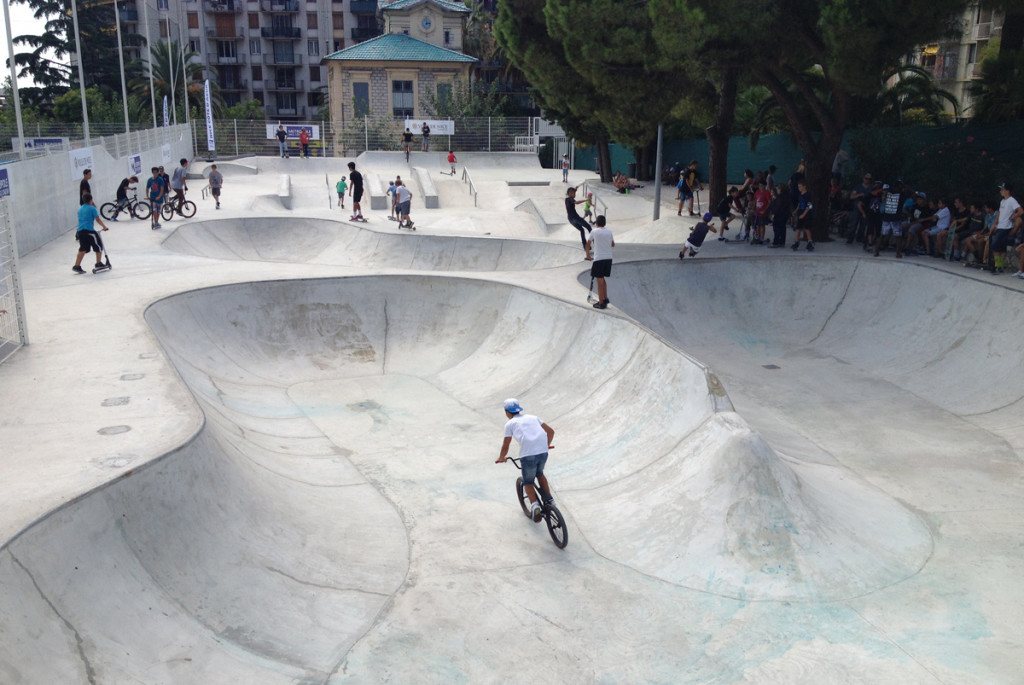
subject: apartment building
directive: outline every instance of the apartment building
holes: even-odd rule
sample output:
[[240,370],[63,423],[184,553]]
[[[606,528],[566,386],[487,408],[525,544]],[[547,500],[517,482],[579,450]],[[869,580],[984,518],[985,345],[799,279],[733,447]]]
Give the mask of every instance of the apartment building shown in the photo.
[[[217,82],[224,102],[230,106],[251,98],[262,103],[268,119],[287,121],[306,120],[315,115],[325,99],[327,76],[321,61],[322,57],[381,34],[377,0],[124,0],[118,4],[127,31],[149,36],[150,42],[177,41],[186,46],[206,68],[201,76]],[[138,56],[139,47],[126,48],[128,56]]]

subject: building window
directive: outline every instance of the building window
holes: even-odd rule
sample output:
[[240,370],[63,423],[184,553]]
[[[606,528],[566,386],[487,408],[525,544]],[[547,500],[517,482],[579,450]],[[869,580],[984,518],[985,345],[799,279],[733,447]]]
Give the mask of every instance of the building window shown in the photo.
[[163,11],[168,10],[168,0],[157,0],[157,9]]
[[283,114],[296,114],[296,100],[295,93],[277,93],[276,97],[278,113]]
[[315,39],[307,40],[308,55],[313,56],[319,56],[319,41]]
[[408,36],[410,32],[410,28],[407,26],[401,29],[402,34]]
[[200,54],[201,52],[201,39],[190,39],[189,41],[188,50],[193,53]]
[[312,92],[307,94],[307,103],[309,107],[314,108],[318,108],[323,106],[324,102],[324,96],[322,92]]
[[319,66],[311,66],[309,69],[309,77],[311,82],[321,82],[321,71]]
[[217,54],[221,61],[227,63],[233,63],[237,61],[236,44],[232,41],[217,41]]
[[160,34],[161,38],[169,38],[169,30],[168,23],[160,20],[159,24],[160,30]]
[[332,18],[333,30],[344,30],[345,26],[344,23],[344,14],[340,13],[333,13]]
[[262,70],[262,66],[252,66],[252,78],[254,82],[263,80]]
[[307,14],[307,29],[318,29],[318,16],[315,12],[311,12]]
[[249,46],[250,54],[255,55],[261,54],[261,39],[249,39]]
[[452,87],[451,83],[439,83],[437,86],[437,99],[439,104],[450,102],[452,95]]
[[392,82],[392,98],[393,116],[400,119],[411,118],[414,114],[414,105],[413,82],[396,80]]
[[342,50],[345,46],[344,39],[337,39],[333,41],[334,47],[335,52]]
[[451,32],[449,29],[445,29],[443,33],[443,42],[445,46],[449,46],[451,43]]
[[189,29],[198,29],[199,25],[198,14],[194,12],[187,12],[187,24]]
[[354,109],[354,115],[357,117],[367,116],[370,112],[369,87],[369,83],[363,82],[357,82],[352,85]]
[[260,29],[259,13],[248,13],[248,25],[250,29]]

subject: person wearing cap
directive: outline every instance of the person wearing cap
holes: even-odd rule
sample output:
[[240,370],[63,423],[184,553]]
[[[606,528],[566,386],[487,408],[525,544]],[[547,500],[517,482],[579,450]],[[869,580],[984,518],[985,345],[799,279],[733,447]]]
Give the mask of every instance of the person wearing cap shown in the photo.
[[[592,232],[589,241],[585,244],[586,258],[593,261],[591,268],[591,277],[597,281],[599,301],[592,306],[598,309],[607,309],[608,303],[606,278],[610,276],[611,272],[613,254],[612,249],[615,245],[612,232],[606,226],[606,219],[604,215],[599,215],[596,220],[596,225]],[[593,248],[593,257],[590,256]]]
[[883,185],[883,193],[880,212],[882,222],[879,239],[875,243],[873,255],[878,257],[882,250],[887,250],[891,235],[892,236],[896,251],[896,258],[902,258],[902,246],[903,224],[902,217],[904,197],[902,191],[902,183],[897,181],[895,188],[891,188],[888,184]]
[[531,516],[535,522],[539,522],[543,515],[534,483],[537,479],[545,492],[551,493],[548,480],[544,474],[549,449],[553,447],[554,430],[536,416],[524,413],[518,399],[510,398],[504,401],[503,405],[507,421],[504,427],[504,436],[497,463],[502,463],[506,461],[511,442],[514,438],[520,445],[519,457],[524,488],[531,502]]
[[703,215],[702,220],[695,225],[685,242],[683,250],[679,252],[679,258],[683,260],[688,250],[690,257],[697,256],[707,235],[708,231],[717,232],[715,228],[709,224],[713,220],[714,216],[710,211]]
[[337,183],[336,185],[336,189],[338,196],[338,204],[339,208],[344,209],[344,199],[346,191],[348,187],[347,181],[345,176],[343,175]]
[[1024,211],[1019,203],[1012,195],[1012,184],[1004,183],[998,187],[1002,198],[999,204],[999,209],[995,221],[995,231],[991,243],[991,252],[994,257],[994,264],[993,273],[1003,273],[1005,266],[1005,256],[1011,234],[1019,229],[1021,218]]

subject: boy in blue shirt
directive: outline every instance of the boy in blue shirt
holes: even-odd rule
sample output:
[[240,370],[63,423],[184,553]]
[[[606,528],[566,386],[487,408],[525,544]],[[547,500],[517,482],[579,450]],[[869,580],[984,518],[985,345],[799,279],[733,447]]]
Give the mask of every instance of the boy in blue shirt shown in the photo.
[[87,273],[81,266],[85,254],[91,251],[95,252],[97,269],[105,268],[103,261],[102,248],[94,224],[99,223],[103,231],[107,231],[108,227],[102,221],[89,193],[84,193],[81,197],[81,203],[78,213],[78,229],[76,234],[79,244],[79,250],[75,264],[72,269],[75,274],[82,274]]
[[152,207],[151,224],[151,229],[159,229],[161,226],[158,220],[161,212],[161,206],[165,198],[166,192],[166,184],[158,166],[151,169],[152,177],[146,181],[146,189],[149,200]]

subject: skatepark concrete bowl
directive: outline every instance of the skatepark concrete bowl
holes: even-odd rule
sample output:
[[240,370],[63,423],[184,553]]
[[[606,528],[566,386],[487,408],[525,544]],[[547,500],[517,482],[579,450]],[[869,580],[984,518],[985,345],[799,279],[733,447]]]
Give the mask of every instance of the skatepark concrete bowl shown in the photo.
[[162,243],[166,249],[190,255],[229,260],[268,261],[422,270],[497,271],[552,268],[582,261],[583,250],[561,244],[522,240],[421,234],[407,232],[397,233],[397,223],[388,222],[389,233],[330,219],[293,217],[282,218],[248,217],[195,222],[180,227]]
[[[716,379],[704,367],[635,325],[517,287],[459,278],[400,276],[247,283],[186,292],[154,303],[145,316],[207,418],[205,426],[188,445],[56,512],[14,540],[2,560],[2,613],[34,628],[0,647],[8,676],[45,673],[52,682],[155,680],[286,682],[379,677],[384,664],[443,660],[469,683],[515,667],[516,655],[472,638],[471,659],[464,659],[469,625],[487,624],[480,639],[520,629],[517,611],[494,611],[489,585],[528,579],[522,553],[579,564],[577,583],[619,584],[605,608],[623,622],[633,584],[648,579],[713,595],[751,600],[825,601],[860,595],[916,573],[930,551],[930,534],[905,507],[833,464],[801,465],[779,456],[733,412]],[[504,419],[500,400],[512,394],[555,426],[568,449],[549,468],[570,522],[571,548],[558,551],[517,513],[511,468],[493,465]],[[672,617],[654,612],[630,649],[653,643],[666,650],[678,636]],[[552,594],[581,591],[558,584],[535,592],[539,602],[563,603]],[[600,570],[602,557],[620,569],[611,577]],[[868,533],[883,524],[891,534],[877,540]],[[588,619],[564,617],[583,632]]]

